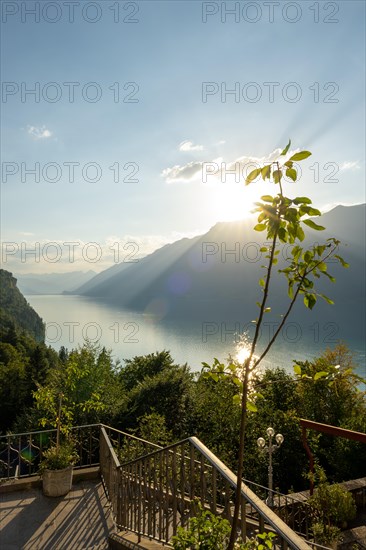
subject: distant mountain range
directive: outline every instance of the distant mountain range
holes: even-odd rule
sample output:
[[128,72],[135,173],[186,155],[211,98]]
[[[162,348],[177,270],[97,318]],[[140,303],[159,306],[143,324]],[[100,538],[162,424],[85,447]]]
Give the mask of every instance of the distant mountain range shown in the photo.
[[23,294],[28,295],[36,295],[61,294],[65,291],[72,291],[78,288],[96,276],[95,272],[91,270],[86,272],[78,271],[66,273],[31,274],[14,274],[18,281],[18,287]]
[[[205,234],[191,239],[183,239],[163,247],[133,264],[120,264],[103,272],[72,292],[101,299],[113,304],[162,318],[188,319],[219,323],[232,322],[250,323],[257,314],[258,309],[255,303],[262,296],[258,281],[263,274],[264,255],[259,251],[264,241],[263,233],[252,231],[253,221],[219,222]],[[363,338],[365,333],[365,234],[366,204],[347,207],[340,205],[315,220],[326,227],[326,231],[317,232],[307,228],[307,244],[320,243],[333,236],[342,241],[340,253],[350,264],[350,269],[343,269],[337,264],[329,265],[329,272],[337,278],[334,285],[329,280],[319,281],[318,289],[332,298],[336,304],[332,306],[320,300],[311,313],[299,301],[290,320],[309,326],[316,322],[328,326],[328,331],[344,338],[348,335]],[[265,319],[272,323],[278,322],[288,302],[286,282],[283,276],[274,277],[273,293],[268,305],[272,306],[272,313]],[[282,244],[279,267],[284,266],[287,246]]]

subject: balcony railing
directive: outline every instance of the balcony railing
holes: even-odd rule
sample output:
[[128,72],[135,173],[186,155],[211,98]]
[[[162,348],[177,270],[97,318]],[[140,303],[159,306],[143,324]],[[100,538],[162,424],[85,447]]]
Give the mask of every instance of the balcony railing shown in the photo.
[[[236,476],[212,453],[195,436],[165,448],[158,448],[145,455],[121,464],[103,426],[100,433],[101,472],[113,510],[116,523],[119,528],[135,532],[140,539],[144,536],[169,545],[172,536],[176,534],[178,526],[186,526],[190,517],[197,514],[197,501],[213,513],[232,521],[236,480]],[[256,532],[271,531],[276,532],[275,548],[309,550],[307,542],[293,531],[247,487],[242,484],[239,533],[244,540]]]
[[[135,532],[139,538],[145,536],[169,545],[172,536],[176,534],[178,526],[186,526],[190,517],[197,514],[197,501],[213,513],[232,521],[235,495],[236,477],[215,455],[196,438],[192,437],[164,448],[107,426],[96,424],[73,428],[73,435],[78,447],[79,461],[75,467],[80,468],[99,465],[104,484],[118,528]],[[273,531],[276,535],[274,548],[308,550],[315,545],[306,541],[296,533],[248,487],[243,482],[241,491],[239,533],[244,540],[256,532]],[[56,429],[36,432],[10,435],[0,437],[0,477],[6,479],[36,475],[44,451],[55,442]]]
[[[299,534],[308,537],[310,533],[310,526],[311,520],[310,509],[306,499],[290,495],[286,495],[276,491],[272,491],[273,506],[272,509],[290,528]],[[252,489],[255,493],[258,496],[264,501],[267,499],[269,491],[267,487],[257,484],[249,480],[243,479],[245,485]]]
[[[47,430],[5,435],[0,437],[0,479],[12,479],[37,475],[44,451],[56,443],[56,428]],[[100,424],[72,427],[71,433],[76,446],[76,450],[79,458],[74,468],[83,468],[99,465],[99,438]]]

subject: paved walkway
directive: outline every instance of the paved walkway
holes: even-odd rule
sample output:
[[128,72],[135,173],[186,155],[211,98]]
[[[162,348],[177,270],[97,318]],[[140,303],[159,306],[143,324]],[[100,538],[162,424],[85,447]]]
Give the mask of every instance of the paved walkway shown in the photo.
[[0,495],[0,550],[82,550],[86,549],[103,550],[108,548],[107,538],[113,527],[110,511],[101,482],[95,481],[78,481],[73,487],[71,491],[67,496],[54,498],[43,496],[41,489],[34,488]]

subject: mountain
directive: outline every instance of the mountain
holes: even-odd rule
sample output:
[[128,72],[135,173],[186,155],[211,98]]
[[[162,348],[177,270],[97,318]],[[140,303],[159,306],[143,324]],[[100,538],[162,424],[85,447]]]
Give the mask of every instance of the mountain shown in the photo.
[[125,263],[121,262],[123,263],[116,264],[100,273],[95,275],[89,279],[83,284],[79,287],[76,287],[71,290],[65,290],[62,294],[86,294],[90,290],[96,286],[106,281],[115,275],[123,271],[134,263]]
[[[253,221],[218,223],[204,235],[190,239],[184,239],[165,246],[134,264],[83,290],[76,291],[88,296],[100,298],[116,305],[164,318],[190,319],[204,323],[249,323],[256,317],[258,309],[255,303],[262,295],[257,281],[263,275],[264,254],[259,251],[264,242],[263,233],[252,231]],[[306,244],[320,243],[333,236],[341,240],[340,254],[351,264],[349,269],[341,268],[337,263],[329,266],[329,272],[336,277],[336,285],[327,280],[320,280],[317,288],[335,301],[333,306],[319,300],[313,311],[306,310],[300,300],[295,307],[290,320],[308,328],[316,322],[322,324],[327,334],[345,338],[349,335],[363,337],[365,330],[365,204],[349,207],[339,206],[315,220],[326,227],[325,231],[317,232],[308,228]],[[272,307],[272,313],[266,317],[268,323],[278,323],[288,301],[286,282],[283,276],[273,277],[273,291],[268,305]],[[290,245],[282,245],[278,266],[284,268]]]
[[27,274],[15,274],[18,281],[18,286],[21,292],[26,295],[38,295],[61,294],[65,291],[72,291],[84,284],[93,278],[96,274],[94,271],[90,270],[86,272],[79,271],[64,273]]
[[28,303],[20,291],[17,287],[17,279],[13,277],[10,272],[0,269],[0,322],[1,330],[9,330],[10,327],[19,328],[26,331],[38,341],[44,341],[45,335],[45,328],[42,320],[32,307]]

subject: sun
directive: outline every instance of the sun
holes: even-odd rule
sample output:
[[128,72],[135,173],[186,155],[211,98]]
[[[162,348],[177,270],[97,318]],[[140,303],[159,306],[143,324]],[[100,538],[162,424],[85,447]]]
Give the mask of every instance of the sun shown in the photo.
[[[247,186],[243,183],[223,183],[215,189],[212,207],[215,218],[219,221],[232,221],[245,219],[253,216],[253,210],[255,207],[255,203],[259,201],[261,196],[265,194],[273,194],[273,189],[273,185],[262,181],[254,182]],[[276,188],[274,191],[276,193]]]

